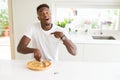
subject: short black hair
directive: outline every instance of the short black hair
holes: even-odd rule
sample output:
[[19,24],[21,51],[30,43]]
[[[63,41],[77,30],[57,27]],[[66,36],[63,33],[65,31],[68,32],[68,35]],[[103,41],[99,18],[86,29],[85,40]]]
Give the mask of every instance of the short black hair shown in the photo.
[[37,8],[37,13],[39,9],[45,7],[49,9],[49,6],[46,4],[40,4]]

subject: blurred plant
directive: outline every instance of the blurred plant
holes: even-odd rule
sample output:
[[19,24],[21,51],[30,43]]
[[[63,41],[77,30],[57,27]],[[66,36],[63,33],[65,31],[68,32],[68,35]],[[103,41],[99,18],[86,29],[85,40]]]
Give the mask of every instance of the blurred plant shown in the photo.
[[97,21],[93,21],[91,25],[91,28],[94,29],[98,28],[99,27],[99,23]]
[[9,29],[8,16],[8,10],[6,9],[1,9],[0,12],[0,36],[9,36]]
[[2,10],[0,10],[0,28],[5,29],[5,27],[7,27],[9,25],[8,20],[8,13],[6,9]]
[[66,18],[62,21],[57,21],[57,25],[63,28],[65,28],[66,24],[68,24],[72,22],[74,20],[70,18]]

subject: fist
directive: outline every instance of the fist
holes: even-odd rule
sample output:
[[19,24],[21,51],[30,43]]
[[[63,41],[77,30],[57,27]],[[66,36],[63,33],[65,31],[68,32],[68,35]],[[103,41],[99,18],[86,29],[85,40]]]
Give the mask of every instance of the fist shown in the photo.
[[41,53],[40,53],[39,49],[35,49],[34,52],[34,58],[38,61],[40,61],[41,57]]

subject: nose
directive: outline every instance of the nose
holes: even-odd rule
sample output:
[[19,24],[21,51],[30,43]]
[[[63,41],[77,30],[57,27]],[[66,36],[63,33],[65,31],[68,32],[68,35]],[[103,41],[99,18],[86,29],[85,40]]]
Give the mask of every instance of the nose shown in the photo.
[[45,11],[43,15],[45,17],[47,17],[48,15]]
[[47,14],[45,14],[44,16],[46,19],[47,15]]

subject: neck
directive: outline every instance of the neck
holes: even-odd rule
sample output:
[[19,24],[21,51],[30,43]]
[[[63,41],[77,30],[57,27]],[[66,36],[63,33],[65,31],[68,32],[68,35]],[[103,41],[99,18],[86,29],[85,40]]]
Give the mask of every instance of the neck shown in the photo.
[[49,24],[42,24],[41,26],[43,30],[47,31],[51,29],[52,28],[52,24],[51,23]]

